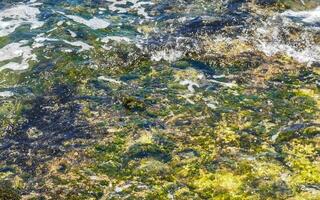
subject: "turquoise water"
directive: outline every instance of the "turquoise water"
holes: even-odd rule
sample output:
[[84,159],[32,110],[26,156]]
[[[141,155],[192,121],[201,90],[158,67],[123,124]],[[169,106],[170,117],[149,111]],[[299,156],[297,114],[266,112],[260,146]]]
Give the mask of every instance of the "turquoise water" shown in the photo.
[[320,9],[318,0],[246,1],[242,0],[222,1],[196,0],[192,1],[88,0],[55,0],[0,1],[0,199],[201,199],[320,199],[320,142],[319,138],[320,78]]

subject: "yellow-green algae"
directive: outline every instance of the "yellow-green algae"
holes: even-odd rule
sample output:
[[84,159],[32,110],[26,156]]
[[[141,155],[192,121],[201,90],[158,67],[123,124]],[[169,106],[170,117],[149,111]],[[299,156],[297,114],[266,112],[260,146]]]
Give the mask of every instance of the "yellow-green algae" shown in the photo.
[[[269,57],[256,50],[251,43],[237,38],[227,42],[214,40],[207,34],[197,36],[203,48],[202,53],[192,51],[183,58],[174,62],[153,62],[144,54],[131,54],[142,51],[131,45],[116,45],[109,52],[98,48],[101,43],[97,38],[101,33],[88,33],[83,25],[78,30],[95,49],[87,53],[68,53],[52,48],[37,53],[40,64],[30,63],[30,70],[21,72],[1,71],[0,75],[6,81],[1,83],[1,90],[18,84],[32,89],[32,95],[18,94],[6,100],[1,99],[0,112],[0,138],[16,148],[11,152],[3,151],[9,157],[0,163],[0,199],[117,199],[290,199],[320,199],[320,193],[320,127],[319,115],[320,103],[319,85],[315,82],[320,79],[319,66],[298,63],[289,56],[279,54]],[[301,1],[276,1],[271,10],[297,8]],[[52,36],[71,39],[60,27],[52,32]],[[89,14],[94,11],[86,7],[76,6],[70,11]],[[48,140],[41,140],[41,131],[51,133]],[[207,1],[199,1],[196,10],[202,10],[201,5],[206,5]],[[26,148],[21,140],[25,140],[34,145]],[[41,145],[49,140],[48,153]],[[304,9],[314,6],[306,0],[306,5]],[[7,43],[6,38],[1,38],[1,46]],[[20,139],[15,147],[15,134]],[[149,32],[147,25],[138,25],[145,26],[144,31]]]
[[[83,107],[84,117],[96,126],[102,125],[105,137],[93,147],[87,148],[81,152],[71,152],[39,167],[39,171],[46,168],[50,169],[41,187],[46,188],[47,195],[53,198],[74,199],[104,198],[115,199],[124,198],[129,195],[132,199],[168,199],[172,196],[179,199],[316,199],[320,196],[317,190],[320,176],[318,154],[319,149],[318,106],[318,89],[303,81],[297,84],[288,80],[288,75],[293,80],[307,72],[312,73],[309,69],[303,69],[297,73],[282,74],[270,81],[269,86],[260,89],[259,93],[252,93],[249,88],[240,87],[230,88],[220,88],[218,93],[210,93],[200,88],[196,88],[196,93],[189,97],[195,104],[190,103],[184,98],[175,98],[181,94],[190,92],[186,87],[172,87],[177,81],[177,77],[190,79],[190,68],[182,69],[169,68],[165,66],[143,72],[134,80],[135,84],[142,84],[151,73],[151,80],[158,80],[156,74],[168,72],[168,78],[160,83],[168,86],[168,91],[160,91],[156,94],[148,93],[147,89],[131,91],[133,96],[128,98],[128,90],[124,89],[126,96],[119,95],[119,105],[90,113],[90,108]],[[217,102],[217,108],[213,109],[203,104],[204,98],[209,96]],[[310,125],[295,128],[292,122],[302,123],[309,120]],[[281,88],[272,86],[280,80],[284,82]],[[144,95],[143,100],[137,100],[139,95]],[[114,90],[121,93],[121,89],[117,88]],[[277,139],[272,137],[279,133]],[[295,133],[289,133],[291,128]],[[125,112],[125,117],[120,113]]]

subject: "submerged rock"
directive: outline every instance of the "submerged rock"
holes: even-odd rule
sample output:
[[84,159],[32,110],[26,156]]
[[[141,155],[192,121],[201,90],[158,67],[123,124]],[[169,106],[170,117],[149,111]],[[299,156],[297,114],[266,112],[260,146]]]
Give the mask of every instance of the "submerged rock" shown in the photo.
[[0,2],[0,199],[213,199],[319,199],[319,122],[320,97],[319,90],[319,30],[318,1],[311,0],[247,1],[243,0],[215,1],[204,0],[172,1],[165,0],[77,1],[72,0],[12,1],[5,0]]

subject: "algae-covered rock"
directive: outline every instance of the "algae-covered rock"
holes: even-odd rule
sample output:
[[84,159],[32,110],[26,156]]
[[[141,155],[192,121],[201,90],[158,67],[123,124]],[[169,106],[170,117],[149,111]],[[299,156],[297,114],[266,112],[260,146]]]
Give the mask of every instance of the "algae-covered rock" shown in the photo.
[[[0,87],[0,199],[153,199],[255,199],[259,200],[270,199],[319,199],[319,116],[319,19],[317,11],[318,0],[294,0],[216,1],[204,0],[182,1],[137,1],[133,0],[113,1],[5,1],[0,2],[0,69]],[[12,30],[12,34],[2,27],[8,24]],[[10,51],[6,45],[22,47]]]
[[130,97],[125,97],[122,99],[123,105],[125,108],[131,111],[143,111],[147,108],[146,107],[145,103],[137,98],[133,97],[128,96]]
[[0,199],[3,200],[20,200],[21,198],[21,196],[19,194],[16,190],[12,188],[11,184],[7,182],[2,182],[4,183],[0,183]]

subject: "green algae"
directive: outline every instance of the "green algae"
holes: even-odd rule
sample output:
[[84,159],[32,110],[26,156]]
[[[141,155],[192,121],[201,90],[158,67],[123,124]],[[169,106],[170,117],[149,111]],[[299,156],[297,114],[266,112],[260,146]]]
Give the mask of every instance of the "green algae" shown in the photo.
[[7,182],[3,182],[5,183],[0,183],[0,199],[5,200],[20,200],[21,198],[21,197],[17,192],[16,190],[12,188],[12,186]]
[[[90,133],[87,137],[67,139],[61,143],[50,144],[67,150],[44,161],[30,162],[34,169],[24,174],[17,171],[1,172],[0,180],[8,179],[17,184],[12,188],[0,188],[0,198],[19,199],[16,189],[21,190],[25,196],[31,191],[39,192],[33,199],[96,199],[281,199],[319,199],[319,89],[314,82],[320,77],[317,68],[303,67],[284,55],[267,58],[259,52],[247,53],[252,50],[249,44],[233,41],[226,45],[209,41],[202,55],[189,55],[182,59],[172,63],[151,61],[146,55],[139,55],[140,50],[128,44],[112,44],[113,49],[108,52],[98,47],[102,43],[96,40],[102,32],[117,34],[116,30],[90,31],[85,26],[71,25],[95,49],[87,53],[79,53],[76,48],[72,53],[61,52],[65,47],[35,51],[41,63],[32,63],[29,71],[17,73],[8,70],[0,73],[5,82],[1,82],[1,87],[5,88],[20,84],[28,87],[36,97],[6,100],[0,105],[1,137],[12,138],[11,132],[5,131],[10,127],[27,132],[28,138],[36,143],[42,143],[41,136],[36,128],[28,127],[28,119],[35,127],[38,119],[47,125],[55,126],[56,132],[38,126],[50,138],[54,138],[56,133],[62,134],[72,132],[82,135],[71,128],[75,127]],[[72,11],[88,17],[95,11],[82,6],[76,6]],[[57,28],[51,36],[69,40],[71,36],[60,27]],[[280,7],[293,8],[301,1],[280,1]],[[49,154],[40,150],[32,152],[41,156]],[[71,123],[66,123],[69,113],[73,113]],[[193,86],[183,84],[184,80],[192,81]],[[267,73],[259,67],[267,65]],[[23,155],[24,151],[18,149],[16,153]],[[24,179],[11,178],[17,174]],[[21,166],[17,166],[21,171],[26,170]],[[6,44],[7,40],[3,39],[0,43]],[[208,1],[200,1],[204,6]],[[200,3],[196,9],[202,10]],[[67,128],[63,128],[58,124],[64,124]],[[284,70],[287,65],[292,67]]]
[[[179,80],[186,78],[199,81],[198,76],[202,71],[180,67],[178,71],[164,66],[159,69],[147,67],[134,70],[135,78],[122,78],[121,80],[137,85],[145,85],[155,83],[169,89],[154,96],[147,88],[131,91],[131,95],[119,95],[119,104],[108,109],[97,115],[91,111],[95,108],[90,101],[81,101],[83,117],[95,124],[99,123],[107,138],[94,148],[87,148],[86,158],[92,161],[79,166],[66,163],[56,172],[69,178],[61,178],[55,174],[54,183],[70,189],[64,192],[62,196],[57,194],[49,194],[53,197],[71,199],[98,199],[107,194],[112,199],[120,199],[129,194],[134,199],[168,199],[168,192],[178,199],[277,199],[301,198],[302,192],[315,198],[308,190],[313,185],[319,184],[317,177],[319,173],[317,162],[318,129],[313,126],[290,130],[280,128],[294,121],[308,121],[317,120],[317,101],[314,95],[318,92],[315,88],[311,90],[296,89],[308,86],[308,81],[291,82],[300,75],[290,75],[290,79],[276,78],[270,82],[282,81],[283,87],[272,87],[263,89],[258,93],[248,93],[245,88],[216,88],[219,92],[209,93],[203,88],[197,88],[192,100],[198,104],[191,104],[183,98],[177,98],[177,95],[189,92],[187,87],[179,86]],[[57,78],[54,84],[61,83],[82,86],[81,94],[97,94],[94,87],[89,86],[90,81],[82,81],[100,74],[91,70],[83,72],[71,66],[63,72],[64,80]],[[120,122],[126,122],[124,127],[110,121],[108,116],[115,116],[115,109],[127,110],[126,114],[127,118],[119,118]],[[217,109],[208,108],[203,102],[208,96],[217,102]],[[127,86],[113,86],[108,83],[100,82],[116,90],[128,91]],[[148,123],[159,123],[166,124],[148,130]],[[280,131],[279,135],[274,142],[270,139]],[[91,180],[89,177],[107,177],[100,180],[95,178]],[[87,188],[78,183],[87,183]],[[60,72],[53,76],[60,76]],[[81,76],[81,80],[74,77]],[[187,65],[183,62],[178,65]],[[45,87],[51,88],[51,84]]]
[[[214,119],[220,126],[211,127],[206,124],[197,124],[193,117],[188,123],[184,122],[188,118],[187,112],[193,111],[188,103],[182,108],[177,107],[174,109],[183,121],[178,129],[181,134],[186,130],[190,135],[179,141],[179,135],[163,133],[171,138],[168,144],[161,142],[157,145],[152,137],[142,136],[146,139],[136,139],[137,144],[131,144],[130,131],[139,127],[139,121],[131,121],[138,124],[124,131],[119,132],[119,137],[108,141],[109,145],[103,145],[94,150],[97,157],[95,171],[99,174],[104,174],[116,180],[139,180],[153,187],[151,191],[159,195],[159,199],[168,199],[164,194],[169,191],[163,187],[157,188],[158,183],[162,185],[176,180],[178,188],[173,194],[182,199],[187,198],[240,199],[263,199],[267,198],[286,199],[298,195],[297,191],[301,185],[300,180],[304,180],[311,184],[318,184],[308,177],[308,173],[316,173],[316,168],[303,171],[303,166],[314,166],[305,160],[300,161],[306,165],[296,164],[291,166],[292,170],[289,170],[280,163],[277,156],[271,157],[275,153],[272,145],[267,143],[270,136],[266,132],[266,127],[262,129],[254,126],[261,126],[258,118],[256,123],[246,123],[237,120],[245,120],[250,121],[263,115],[255,112],[254,107],[262,108],[261,99],[272,99],[274,103],[272,112],[276,115],[275,119],[282,119],[278,123],[284,123],[294,119],[294,113],[300,112],[287,105],[295,105],[295,101],[288,101],[284,110],[283,99],[292,99],[296,94],[299,99],[299,93],[284,93],[283,89],[260,97],[256,95],[251,97],[246,95],[223,94],[223,99],[225,110],[225,117]],[[240,147],[248,149],[247,144],[255,146],[252,150],[260,152],[261,158],[246,159],[234,158],[234,153],[241,152]],[[190,141],[198,153],[181,154],[178,149],[183,149],[185,145],[190,146]],[[315,106],[314,102],[309,99],[301,99],[299,105],[306,105],[306,108],[300,107],[303,111],[311,106],[311,108]],[[292,174],[294,178],[287,181],[279,179],[287,173],[292,173],[290,171],[302,171],[296,175]],[[138,195],[137,190],[130,187],[120,193]],[[233,113],[228,110],[237,110],[239,117],[232,117]],[[151,198],[148,191],[139,197]],[[285,155],[289,153],[287,149],[279,153]],[[279,145],[288,139],[276,141]],[[172,159],[168,160],[166,156],[172,153]],[[256,187],[253,193],[247,187]],[[264,121],[272,120],[274,116],[265,115],[270,118]],[[253,145],[251,140],[261,140]],[[307,118],[312,118],[312,114],[303,116]],[[164,154],[162,148],[169,150]],[[173,125],[177,125],[177,121],[172,121]],[[245,106],[250,102],[251,108]],[[216,159],[222,160],[213,164]],[[183,88],[173,88],[178,91]],[[202,168],[202,163],[208,168]],[[201,127],[191,128],[196,125]],[[292,185],[293,181],[298,185]],[[254,111],[244,111],[247,109]],[[180,183],[183,187],[178,186]]]
[[8,44],[10,43],[10,39],[7,37],[0,37],[0,48],[2,48]]
[[10,130],[12,128],[18,124],[19,124],[25,121],[25,119],[22,115],[23,111],[26,109],[28,109],[28,105],[24,105],[21,101],[17,100],[13,100],[8,102],[3,102],[0,107],[0,123],[1,127],[0,132],[0,136],[4,136],[6,131]]

